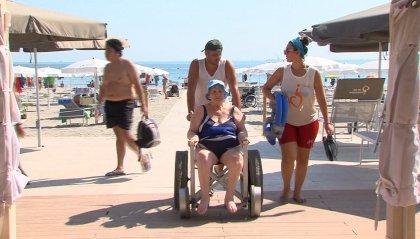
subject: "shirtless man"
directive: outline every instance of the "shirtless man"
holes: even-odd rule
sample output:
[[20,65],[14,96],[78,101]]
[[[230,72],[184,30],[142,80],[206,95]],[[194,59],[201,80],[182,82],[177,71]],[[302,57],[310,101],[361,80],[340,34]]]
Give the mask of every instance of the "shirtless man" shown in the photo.
[[147,156],[141,154],[141,150],[137,145],[133,137],[130,132],[133,116],[133,111],[135,107],[135,100],[138,96],[142,105],[141,110],[144,116],[148,118],[148,110],[140,80],[139,75],[136,68],[132,62],[122,57],[122,50],[124,49],[121,42],[116,39],[109,39],[106,43],[105,57],[111,62],[104,68],[104,76],[103,83],[100,88],[99,99],[100,102],[105,101],[105,106],[106,124],[107,128],[112,128],[116,136],[117,166],[115,170],[109,172],[104,176],[116,176],[125,175],[123,163],[126,150],[126,145],[139,155],[139,159],[144,171],[150,170],[150,162]]

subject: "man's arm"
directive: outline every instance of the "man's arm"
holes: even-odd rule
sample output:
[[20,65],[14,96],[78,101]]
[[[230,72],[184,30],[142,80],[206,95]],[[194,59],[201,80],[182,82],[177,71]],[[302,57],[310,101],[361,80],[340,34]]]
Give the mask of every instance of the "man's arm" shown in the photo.
[[99,93],[98,98],[99,104],[103,102],[105,100],[106,90],[106,86],[108,73],[108,64],[107,64],[104,69],[103,80],[101,85],[100,83],[99,89]]
[[198,80],[199,75],[199,71],[198,60],[196,59],[191,62],[188,75],[188,79],[187,96],[187,101],[188,113],[193,112],[195,103],[195,92]]
[[144,116],[148,117],[148,109],[146,101],[145,96],[143,89],[141,85],[141,82],[138,71],[137,70],[133,63],[131,61],[127,61],[129,64],[129,76],[130,80],[134,86],[136,92],[139,98],[141,105],[141,109],[144,115]]
[[241,100],[239,91],[238,86],[237,79],[234,67],[232,63],[228,60],[226,62],[225,68],[225,72],[230,91],[232,95],[232,101],[233,105],[234,105],[240,109],[241,109]]

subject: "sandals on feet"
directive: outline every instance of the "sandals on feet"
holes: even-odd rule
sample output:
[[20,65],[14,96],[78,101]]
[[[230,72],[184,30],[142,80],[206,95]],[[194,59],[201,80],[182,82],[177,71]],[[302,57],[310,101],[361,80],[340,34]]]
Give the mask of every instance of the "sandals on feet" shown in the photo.
[[122,171],[116,170],[112,170],[114,171],[111,171],[105,174],[106,177],[113,177],[126,175],[126,173]]
[[143,172],[146,172],[150,170],[151,168],[150,156],[147,154],[142,154],[140,158],[139,157],[139,161],[141,165]]
[[294,197],[293,200],[297,203],[302,204],[307,202],[308,201],[304,198],[298,198]]

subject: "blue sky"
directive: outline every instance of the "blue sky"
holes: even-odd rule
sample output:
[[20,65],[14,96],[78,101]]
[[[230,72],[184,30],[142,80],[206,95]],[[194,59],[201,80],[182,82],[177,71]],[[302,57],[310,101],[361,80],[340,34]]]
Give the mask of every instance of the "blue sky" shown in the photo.
[[[297,36],[299,31],[312,25],[389,2],[389,0],[354,0],[348,1],[326,0],[303,0],[297,1],[287,0],[213,0],[209,1],[193,0],[111,0],[14,0],[18,2],[83,17],[107,23],[108,35],[115,36],[120,36],[128,39],[131,47],[124,51],[125,56],[134,61],[189,61],[202,55],[201,51],[207,40],[217,38],[221,40],[224,46],[224,57],[234,60],[257,61],[271,59],[283,59],[283,50],[288,41]],[[67,52],[39,53],[39,62],[70,62],[93,57],[103,59],[103,51],[71,51]],[[378,54],[370,53],[330,53],[327,47],[320,47],[313,43],[309,47],[309,55],[337,59],[376,59]],[[13,53],[13,61],[18,62],[29,62],[30,57],[29,53]]]

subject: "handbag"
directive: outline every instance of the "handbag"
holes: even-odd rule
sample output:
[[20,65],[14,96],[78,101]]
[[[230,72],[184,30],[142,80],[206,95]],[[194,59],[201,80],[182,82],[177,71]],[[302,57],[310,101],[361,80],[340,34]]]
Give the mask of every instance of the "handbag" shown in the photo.
[[328,136],[323,136],[323,138],[322,140],[326,154],[327,158],[331,161],[337,160],[338,149],[337,146],[336,142],[332,135],[326,135]]
[[160,144],[161,142],[160,134],[156,123],[153,119],[147,118],[144,117],[139,123],[138,125],[137,132],[137,139],[136,144],[137,144],[139,148],[149,148],[154,147]]

